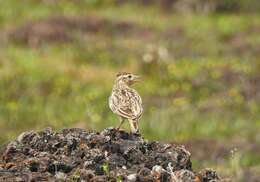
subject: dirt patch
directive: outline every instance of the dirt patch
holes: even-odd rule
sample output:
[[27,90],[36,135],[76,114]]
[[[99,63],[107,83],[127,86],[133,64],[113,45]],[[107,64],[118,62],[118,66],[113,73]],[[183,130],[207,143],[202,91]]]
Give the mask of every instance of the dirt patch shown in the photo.
[[[237,138],[229,141],[222,141],[210,139],[203,139],[191,140],[183,143],[187,149],[192,153],[193,158],[199,161],[209,161],[214,162],[218,161],[218,163],[224,162],[224,160],[228,160],[232,159],[232,155],[239,153],[244,157],[250,155],[254,156],[258,156],[260,152],[260,147],[256,141],[241,140],[241,138]],[[232,180],[228,177],[224,179],[227,181],[246,181],[255,182],[259,181],[260,177],[260,169],[256,163],[255,167],[253,164],[251,167],[241,165],[239,170],[239,175],[237,174],[233,177],[237,179]],[[234,175],[233,173],[229,175]]]
[[251,27],[246,31],[242,31],[226,35],[225,34],[222,38],[223,43],[224,43],[227,45],[224,51],[222,52],[225,54],[229,54],[239,56],[251,56],[249,57],[259,56],[260,45],[256,40],[255,42],[251,41],[248,40],[248,35],[255,34],[255,36],[257,35],[258,31],[259,31],[257,26],[253,27]]
[[215,140],[204,140],[200,139],[202,140],[194,140],[188,141],[185,143],[185,147],[192,152],[192,155],[198,160],[209,160],[216,161],[219,159],[223,159],[230,155],[230,152],[234,147],[227,146],[220,142]]
[[150,32],[149,28],[144,28],[134,23],[126,21],[113,21],[109,19],[98,17],[75,17],[58,16],[54,17],[50,17],[42,20],[34,21],[13,29],[8,34],[9,39],[16,42],[27,44],[31,46],[36,46],[42,43],[49,42],[69,42],[81,37],[85,34],[102,33],[110,35],[114,34],[119,35],[133,35],[135,34],[142,35],[142,37],[150,36]]
[[55,132],[50,129],[46,129],[37,133],[32,131],[23,133],[14,141],[8,144],[2,151],[0,165],[0,181],[52,181],[56,180],[93,181],[174,181],[180,180],[184,182],[215,181],[220,180],[215,171],[209,170],[204,170],[197,173],[192,171],[192,164],[190,160],[190,153],[182,146],[173,145],[144,140],[140,135],[130,134],[124,131],[118,131],[112,128],[99,132],[87,132],[82,129],[65,129],[60,132]]
[[260,151],[260,146],[256,144],[258,143],[255,141],[250,141],[238,139],[234,139],[228,142],[223,142],[218,140],[208,139],[198,139],[196,140],[191,140],[183,143],[187,149],[191,152],[193,157],[198,160],[206,161],[210,160],[213,161],[224,160],[222,159],[230,158],[232,154],[231,155],[232,151],[252,154],[256,156],[258,155]]

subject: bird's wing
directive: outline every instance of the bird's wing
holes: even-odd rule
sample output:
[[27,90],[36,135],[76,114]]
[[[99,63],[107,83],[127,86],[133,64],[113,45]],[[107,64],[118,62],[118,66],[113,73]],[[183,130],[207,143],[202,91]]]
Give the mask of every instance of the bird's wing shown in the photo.
[[136,119],[140,118],[141,115],[143,110],[142,106],[142,102],[141,98],[138,93],[134,90],[130,89],[132,90],[122,91],[117,93],[113,93],[110,98],[109,104],[112,111],[117,114],[125,118],[130,119]]

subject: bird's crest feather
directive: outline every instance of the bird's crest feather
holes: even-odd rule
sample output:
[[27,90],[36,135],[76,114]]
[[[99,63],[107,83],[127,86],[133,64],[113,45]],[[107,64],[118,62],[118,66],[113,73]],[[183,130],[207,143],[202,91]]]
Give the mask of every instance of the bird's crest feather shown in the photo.
[[124,75],[131,74],[128,72],[119,72],[116,74],[116,78],[117,77]]

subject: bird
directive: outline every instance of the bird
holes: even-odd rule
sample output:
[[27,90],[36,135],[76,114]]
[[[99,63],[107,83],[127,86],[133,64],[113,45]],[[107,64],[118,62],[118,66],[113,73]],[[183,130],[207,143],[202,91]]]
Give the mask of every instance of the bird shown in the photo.
[[129,121],[130,127],[132,133],[139,133],[139,128],[138,123],[141,116],[143,112],[142,102],[142,98],[141,97],[135,89],[131,88],[132,85],[136,82],[140,80],[140,76],[135,75],[131,73],[125,72],[121,72],[117,73],[116,77],[109,100],[109,106],[112,112],[117,115],[119,116],[120,123],[118,127],[117,128],[118,131],[126,119]]

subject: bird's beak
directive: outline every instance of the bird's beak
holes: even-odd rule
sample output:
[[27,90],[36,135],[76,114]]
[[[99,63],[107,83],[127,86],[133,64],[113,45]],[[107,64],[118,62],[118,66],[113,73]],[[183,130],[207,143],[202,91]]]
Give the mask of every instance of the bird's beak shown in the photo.
[[135,75],[133,77],[133,81],[136,82],[142,81],[141,80],[141,76]]

